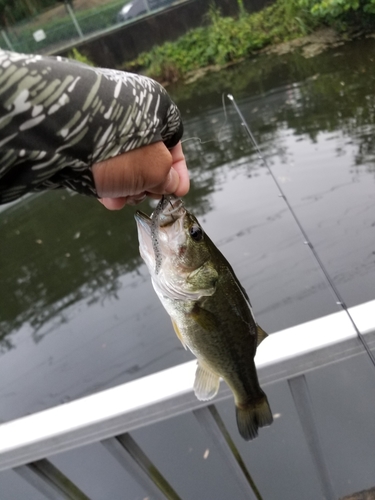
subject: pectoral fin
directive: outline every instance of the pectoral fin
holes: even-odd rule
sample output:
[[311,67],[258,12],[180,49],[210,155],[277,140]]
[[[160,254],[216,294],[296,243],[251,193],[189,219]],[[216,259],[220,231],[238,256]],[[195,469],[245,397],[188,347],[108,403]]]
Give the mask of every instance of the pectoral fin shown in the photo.
[[201,307],[197,304],[195,304],[191,312],[190,311],[190,315],[194,320],[195,322],[199,324],[200,327],[207,331],[217,331],[220,325],[218,323],[217,319],[214,314],[207,310]]
[[257,347],[267,336],[268,338],[268,334],[258,325],[257,326]]
[[172,320],[172,324],[176,334],[178,338],[181,342],[186,351],[187,349],[187,345],[185,343],[181,333],[177,325],[173,319]]
[[204,401],[212,399],[217,393],[219,389],[220,380],[218,375],[207,369],[199,360],[195,376],[194,387],[194,391],[196,396],[198,400]]

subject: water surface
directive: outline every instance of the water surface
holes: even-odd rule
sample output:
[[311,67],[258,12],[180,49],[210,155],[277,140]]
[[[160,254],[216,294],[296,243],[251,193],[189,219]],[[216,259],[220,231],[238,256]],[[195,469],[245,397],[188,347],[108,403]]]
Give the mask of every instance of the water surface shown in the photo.
[[[227,257],[250,296],[258,323],[270,333],[337,311],[338,306],[263,162],[259,159],[229,101],[221,96],[233,94],[277,179],[348,306],[375,299],[375,64],[375,40],[371,39],[349,43],[309,60],[295,54],[278,57],[266,55],[211,75],[190,86],[177,86],[170,89],[182,112],[185,124],[184,148],[191,173],[192,188],[184,203],[197,215],[209,235]],[[97,201],[61,191],[34,195],[1,210],[0,369],[0,421],[5,421],[116,385],[191,359],[176,337],[169,320],[152,289],[146,268],[139,257],[133,207],[116,213],[106,211]],[[368,363],[350,361],[308,375],[310,385],[337,493],[341,495],[373,486],[374,373]],[[252,444],[238,443],[266,499],[317,499],[320,494],[286,383],[267,390],[273,411],[282,416]],[[187,498],[198,498],[204,481],[212,475],[210,498],[228,498],[234,490],[217,480],[218,461],[202,469],[202,458],[206,444],[204,436],[188,434],[175,448],[157,439],[164,424],[137,433],[137,439],[147,447],[149,455],[165,455],[165,464],[184,462],[196,479],[194,489],[182,471],[173,470],[173,479]],[[232,402],[220,406],[228,425],[236,435]],[[174,424],[182,433],[193,426],[188,415]],[[121,498],[121,479],[111,498]],[[147,200],[140,208],[149,214],[153,207]],[[136,486],[129,498],[143,498]],[[69,470],[69,459],[59,465]],[[187,454],[181,458],[181,445]]]

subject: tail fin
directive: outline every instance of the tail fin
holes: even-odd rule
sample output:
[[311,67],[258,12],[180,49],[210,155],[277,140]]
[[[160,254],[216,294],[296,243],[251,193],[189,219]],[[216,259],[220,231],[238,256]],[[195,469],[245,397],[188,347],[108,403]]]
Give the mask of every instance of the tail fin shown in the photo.
[[254,439],[258,434],[258,428],[271,425],[273,421],[273,417],[266,395],[265,395],[255,403],[251,402],[246,405],[236,406],[236,412],[237,424],[240,435],[247,441]]

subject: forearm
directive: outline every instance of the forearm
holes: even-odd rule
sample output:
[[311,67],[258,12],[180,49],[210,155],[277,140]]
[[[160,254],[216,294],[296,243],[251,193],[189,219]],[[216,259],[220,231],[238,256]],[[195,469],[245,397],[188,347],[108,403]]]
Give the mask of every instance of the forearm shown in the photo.
[[26,56],[0,51],[0,203],[11,201],[31,190],[61,187],[69,187],[85,194],[97,196],[91,169],[92,165],[125,152],[162,140],[168,148],[174,146],[182,136],[182,126],[178,110],[162,87],[150,79],[128,73],[92,68],[59,58],[47,58],[39,56]]

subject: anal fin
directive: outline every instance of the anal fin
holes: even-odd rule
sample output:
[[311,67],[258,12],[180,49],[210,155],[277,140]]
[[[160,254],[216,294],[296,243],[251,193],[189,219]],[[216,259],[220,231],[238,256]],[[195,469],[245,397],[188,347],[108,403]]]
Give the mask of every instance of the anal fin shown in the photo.
[[198,361],[194,384],[194,391],[196,396],[198,400],[204,401],[212,399],[217,393],[219,389],[220,381],[219,376],[208,369]]

